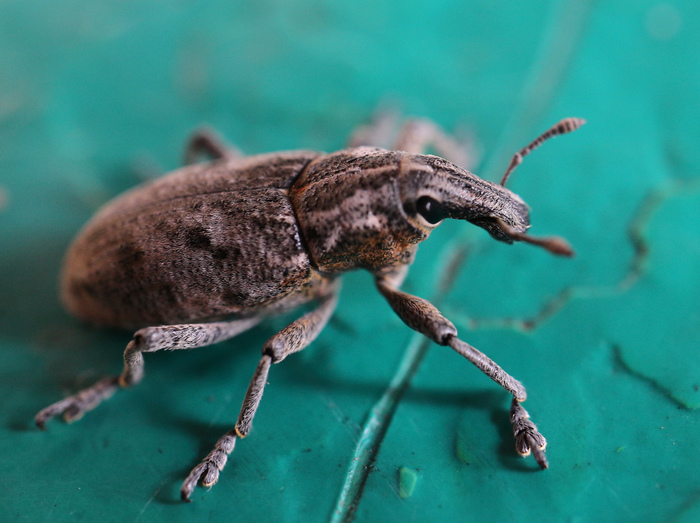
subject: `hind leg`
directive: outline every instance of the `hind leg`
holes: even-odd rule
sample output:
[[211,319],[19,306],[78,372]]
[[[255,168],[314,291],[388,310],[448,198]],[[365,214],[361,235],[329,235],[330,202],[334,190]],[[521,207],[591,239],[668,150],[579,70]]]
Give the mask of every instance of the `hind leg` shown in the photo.
[[212,160],[227,159],[244,156],[236,147],[226,143],[216,132],[209,128],[204,127],[195,131],[190,137],[185,148],[184,161],[184,165],[190,165],[196,163],[201,156],[205,156]]
[[107,377],[74,395],[57,402],[41,410],[35,417],[35,422],[42,430],[48,420],[62,413],[67,422],[78,420],[87,412],[98,406],[102,401],[111,397],[119,387],[128,387],[139,383],[143,377],[144,369],[143,353],[164,350],[190,349],[207,346],[233,337],[251,328],[259,322],[261,318],[253,317],[225,322],[160,326],[144,328],[136,332],[132,341],[128,344],[124,354],[124,368],[121,375]]

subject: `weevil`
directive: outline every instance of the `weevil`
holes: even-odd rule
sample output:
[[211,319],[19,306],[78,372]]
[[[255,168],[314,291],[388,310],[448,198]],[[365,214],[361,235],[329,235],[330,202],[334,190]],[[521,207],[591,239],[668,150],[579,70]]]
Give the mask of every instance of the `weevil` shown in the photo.
[[[186,150],[186,167],[125,193],[101,209],[80,232],[68,250],[61,278],[62,298],[69,311],[82,320],[97,325],[136,330],[124,353],[124,370],[42,410],[34,418],[40,428],[59,413],[70,423],[119,390],[138,384],[144,375],[144,353],[203,347],[232,338],[268,317],[310,302],[316,306],[269,339],[263,346],[262,356],[245,395],[235,427],[223,436],[183,482],[181,498],[188,501],[198,482],[208,487],[217,482],[237,439],[247,436],[263,394],[271,365],[308,346],[321,332],[336,307],[342,273],[361,268],[372,272],[378,289],[404,323],[438,344],[451,347],[512,395],[511,416],[517,452],[526,457],[532,452],[541,468],[547,468],[546,441],[520,403],[526,399],[525,388],[484,354],[459,338],[455,326],[427,301],[399,290],[418,247],[445,218],[465,220],[485,229],[496,240],[509,244],[520,241],[538,245],[557,255],[572,255],[568,242],[558,237],[539,238],[528,235],[529,215],[525,201],[505,187],[505,181],[526,155],[550,137],[574,131],[585,121],[567,117],[515,154],[500,184],[486,181],[442,157],[423,154],[429,145],[444,157],[456,151],[455,141],[425,120],[406,123],[393,150],[361,145],[363,133],[356,133],[348,148],[331,154],[304,150],[243,157],[208,131],[194,134]],[[203,153],[210,157],[208,164],[195,162]]]

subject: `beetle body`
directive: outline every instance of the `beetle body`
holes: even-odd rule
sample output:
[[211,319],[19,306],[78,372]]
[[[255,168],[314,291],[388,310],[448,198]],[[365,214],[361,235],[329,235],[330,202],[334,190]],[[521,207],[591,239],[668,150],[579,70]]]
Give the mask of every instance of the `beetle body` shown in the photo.
[[99,325],[132,328],[152,325],[194,322],[234,315],[254,315],[287,302],[291,306],[302,302],[318,281],[300,237],[298,227],[288,194],[292,182],[317,153],[301,151],[288,154],[266,155],[188,166],[174,173],[126,193],[99,212],[75,240],[68,252],[62,278],[62,296],[69,310],[82,319]]
[[41,429],[50,418],[62,413],[67,422],[76,420],[120,388],[135,385],[143,378],[144,353],[203,347],[225,340],[251,328],[263,318],[314,300],[317,306],[268,339],[248,389],[236,425],[191,472],[181,488],[181,497],[187,501],[198,483],[214,485],[238,439],[248,435],[264,390],[271,365],[308,346],[322,330],[334,311],[339,291],[338,276],[347,271],[363,268],[373,273],[378,290],[405,324],[441,345],[451,347],[513,395],[511,416],[517,451],[524,456],[533,453],[540,466],[546,469],[545,440],[520,404],[526,397],[525,388],[485,355],[461,340],[454,325],[429,302],[399,289],[419,245],[444,218],[462,219],[483,228],[500,242],[526,241],[558,254],[571,255],[570,247],[560,238],[534,238],[528,235],[529,217],[526,203],[502,185],[524,156],[549,137],[577,129],[584,121],[566,118],[515,155],[500,185],[491,183],[440,157],[420,154],[427,136],[434,135],[436,148],[452,143],[433,126],[406,127],[420,132],[403,132],[404,142],[393,151],[371,147],[353,147],[330,154],[304,150],[240,158],[207,133],[197,134],[189,144],[187,159],[202,151],[216,158],[214,162],[191,165],[128,192],[105,206],[81,231],[69,249],[62,274],[62,298],[68,309],[81,319],[97,325],[138,329],[124,351],[124,370],[43,409],[34,419]]

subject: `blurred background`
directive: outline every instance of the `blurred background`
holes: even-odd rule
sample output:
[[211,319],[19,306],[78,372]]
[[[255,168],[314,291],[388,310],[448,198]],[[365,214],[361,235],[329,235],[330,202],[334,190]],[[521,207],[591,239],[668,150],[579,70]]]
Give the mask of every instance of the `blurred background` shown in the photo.
[[[485,1],[162,1],[9,0],[0,4],[0,456],[6,472],[0,478],[0,512],[5,520],[294,520],[424,521],[426,517],[443,520],[696,521],[700,518],[698,407],[700,403],[700,182],[697,150],[700,82],[700,4],[691,0],[548,1],[504,4]],[[467,341],[484,351],[529,388],[527,408],[548,440],[549,471],[515,455],[508,417],[509,396],[451,350],[432,345],[421,362],[420,339],[392,313],[365,272],[348,274],[335,319],[311,347],[274,367],[251,435],[237,446],[215,489],[197,488],[190,506],[179,502],[180,483],[223,433],[232,428],[264,341],[294,317],[277,318],[234,340],[200,351],[147,355],[147,379],[133,391],[120,393],[73,426],[54,420],[45,434],[32,427],[36,411],[106,374],[117,374],[130,333],[101,331],[82,325],[62,310],[56,292],[62,256],[75,233],[100,205],[129,187],[180,166],[185,138],[198,124],[210,124],[248,154],[299,148],[339,150],[354,127],[368,122],[378,106],[432,119],[445,129],[472,136],[480,153],[469,168],[486,179],[498,180],[513,153],[562,117],[584,117],[589,123],[574,134],[555,139],[528,157],[508,185],[532,206],[532,234],[566,236],[578,253],[571,261],[525,245],[500,245],[469,223],[444,223],[422,247],[404,289],[437,302]],[[373,408],[379,411],[378,429],[365,430]],[[440,288],[450,265],[455,271],[454,282]],[[415,379],[401,369],[420,363]]]

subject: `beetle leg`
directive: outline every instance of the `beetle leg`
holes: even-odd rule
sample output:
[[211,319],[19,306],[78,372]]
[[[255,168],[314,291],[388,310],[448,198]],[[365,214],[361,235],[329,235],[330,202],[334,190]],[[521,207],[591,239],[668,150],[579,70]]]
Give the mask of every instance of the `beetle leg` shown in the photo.
[[428,149],[432,147],[437,153],[453,163],[467,168],[473,166],[478,159],[474,141],[470,139],[458,139],[446,133],[436,124],[428,119],[411,118],[404,122],[397,133],[399,118],[397,111],[387,110],[380,110],[375,113],[371,122],[355,130],[348,140],[348,147],[371,146],[386,148],[408,152],[412,154],[425,154]]
[[171,325],[145,328],[136,332],[132,341],[128,344],[124,354],[124,369],[120,376],[107,377],[74,395],[57,402],[40,411],[35,417],[35,422],[39,428],[44,428],[47,421],[59,414],[63,414],[65,421],[70,422],[78,420],[87,412],[95,408],[104,400],[112,396],[119,386],[126,387],[137,384],[143,378],[143,358],[142,353],[163,350],[171,350],[188,349],[207,346],[233,337],[251,328],[262,320],[258,316],[225,322],[218,322],[202,324]]
[[200,156],[207,155],[211,160],[228,159],[243,156],[241,152],[235,147],[225,143],[223,139],[215,132],[211,129],[207,128],[202,128],[195,131],[189,139],[186,145],[184,160],[184,165],[190,165],[196,163]]
[[376,278],[377,287],[396,313],[408,326],[441,345],[450,347],[468,360],[499,385],[514,396],[511,411],[511,420],[516,441],[516,450],[523,456],[529,455],[532,450],[538,463],[542,469],[547,468],[548,464],[543,452],[547,442],[539,432],[527,413],[519,404],[526,399],[527,395],[523,385],[507,373],[497,364],[486,355],[457,337],[457,331],[453,324],[442,315],[435,306],[423,299],[400,291],[380,274]]
[[397,111],[389,109],[379,109],[374,114],[370,123],[359,127],[353,132],[348,140],[348,147],[372,146],[376,147],[389,148],[393,145],[397,130],[400,115]]
[[476,151],[472,140],[460,140],[446,133],[435,123],[427,119],[409,119],[403,125],[399,133],[393,149],[408,152],[412,154],[425,154],[428,149],[432,148],[441,156],[455,164],[467,168],[476,164]]
[[249,432],[264,391],[271,363],[278,363],[292,353],[300,351],[309,345],[324,328],[336,306],[339,286],[335,286],[331,293],[321,299],[318,307],[290,324],[267,341],[263,348],[263,354],[247,390],[235,428],[219,439],[214,448],[190,473],[181,487],[181,498],[187,502],[200,480],[203,486],[210,487],[218,481],[219,474],[227,463],[228,457],[234,448],[236,439],[245,437]]
[[394,289],[399,289],[408,275],[409,265],[401,264],[400,265],[386,268],[379,271],[377,274],[383,285]]
[[66,421],[70,422],[78,420],[88,411],[93,409],[104,400],[112,396],[118,387],[118,376],[111,376],[102,379],[90,387],[83,390],[72,396],[68,397],[49,406],[40,411],[35,417],[35,422],[38,427],[43,430],[47,421],[59,414],[63,414]]

